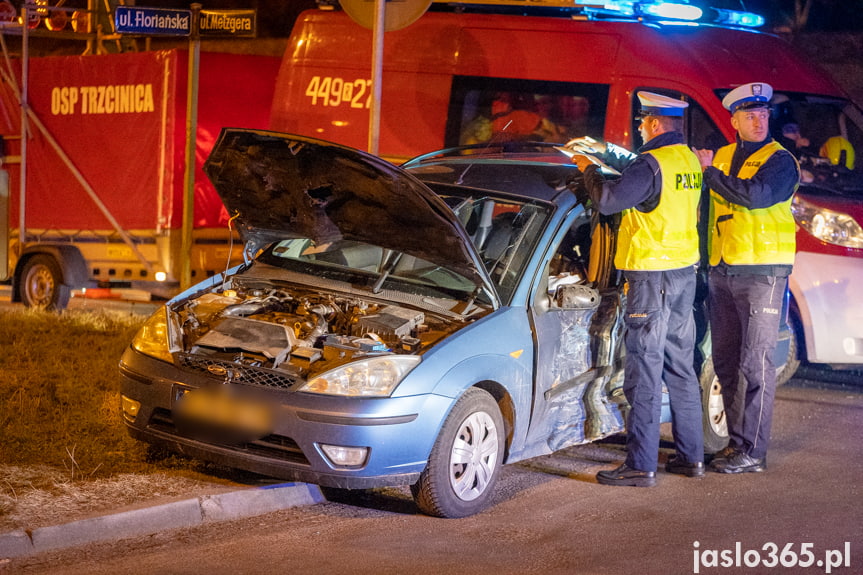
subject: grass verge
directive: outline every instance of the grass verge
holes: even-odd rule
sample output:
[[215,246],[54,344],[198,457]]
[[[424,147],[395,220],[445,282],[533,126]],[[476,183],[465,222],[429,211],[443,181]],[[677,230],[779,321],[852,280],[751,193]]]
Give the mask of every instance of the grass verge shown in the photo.
[[208,474],[207,465],[163,454],[155,461],[147,445],[128,437],[119,412],[118,360],[146,316],[112,311],[88,311],[68,310],[60,314],[17,308],[0,311],[0,533],[19,527],[29,528],[68,521],[72,515],[190,489],[202,481],[220,482]]

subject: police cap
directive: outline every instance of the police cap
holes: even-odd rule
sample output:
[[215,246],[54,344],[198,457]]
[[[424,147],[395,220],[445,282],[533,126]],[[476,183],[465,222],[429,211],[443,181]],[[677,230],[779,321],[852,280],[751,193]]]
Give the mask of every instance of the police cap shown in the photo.
[[683,116],[684,110],[689,104],[681,100],[650,92],[640,91],[637,94],[641,104],[640,114],[642,117],[649,116]]
[[723,106],[733,114],[737,111],[755,108],[765,108],[769,107],[769,102],[773,94],[773,89],[769,84],[763,83],[749,83],[738,87],[729,92],[722,100]]

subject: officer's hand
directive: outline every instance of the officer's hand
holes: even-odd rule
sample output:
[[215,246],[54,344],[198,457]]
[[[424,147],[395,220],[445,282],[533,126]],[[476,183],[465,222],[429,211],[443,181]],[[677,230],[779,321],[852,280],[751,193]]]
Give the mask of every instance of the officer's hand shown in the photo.
[[575,138],[570,140],[566,143],[565,147],[577,152],[592,154],[604,154],[607,148],[605,143],[594,139],[588,136],[582,136],[584,137]]
[[583,153],[572,153],[571,160],[573,164],[577,165],[579,169],[583,172],[590,166],[596,166],[587,155]]
[[590,197],[595,201],[601,193],[605,179],[599,167],[595,164],[591,164],[584,169],[584,183]]
[[697,149],[693,147],[692,150],[698,158],[701,165],[702,169],[704,169],[712,165],[714,156],[714,152],[709,149]]

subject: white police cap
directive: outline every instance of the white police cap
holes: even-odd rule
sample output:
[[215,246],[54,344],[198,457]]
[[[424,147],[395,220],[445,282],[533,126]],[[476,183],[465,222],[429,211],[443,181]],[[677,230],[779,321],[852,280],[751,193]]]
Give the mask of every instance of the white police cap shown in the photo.
[[749,83],[738,87],[729,92],[723,99],[722,103],[725,108],[729,110],[732,114],[741,109],[760,108],[768,107],[773,94],[773,89],[769,84],[763,83]]
[[681,100],[650,92],[640,91],[637,94],[641,104],[640,116],[683,116],[684,109],[688,107],[688,103]]

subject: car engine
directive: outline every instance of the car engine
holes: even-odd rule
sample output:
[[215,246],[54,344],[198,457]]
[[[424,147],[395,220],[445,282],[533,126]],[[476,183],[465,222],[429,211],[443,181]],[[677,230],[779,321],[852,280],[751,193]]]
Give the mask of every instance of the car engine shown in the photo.
[[235,282],[230,289],[204,294],[174,307],[182,339],[181,366],[206,365],[210,374],[219,375],[229,366],[274,370],[296,377],[308,377],[364,356],[397,353],[419,353],[462,326],[464,322],[432,315],[403,306],[381,303],[356,297],[271,286],[243,286]]

